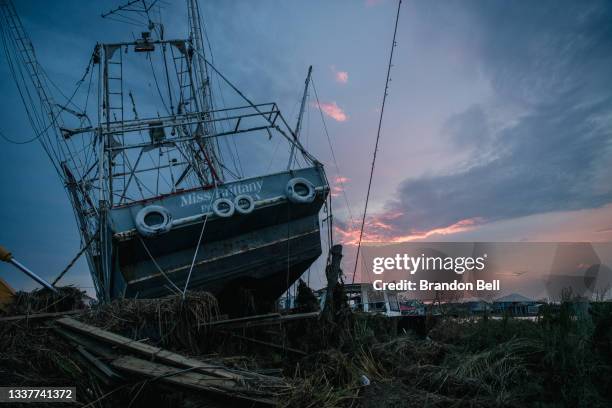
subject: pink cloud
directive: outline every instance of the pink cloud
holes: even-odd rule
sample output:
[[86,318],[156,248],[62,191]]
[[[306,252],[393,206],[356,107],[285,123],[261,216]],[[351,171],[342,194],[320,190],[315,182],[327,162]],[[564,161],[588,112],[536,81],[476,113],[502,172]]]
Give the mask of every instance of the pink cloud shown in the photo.
[[328,103],[322,102],[315,105],[325,114],[335,120],[339,122],[344,122],[348,119],[348,115],[334,102]]
[[342,176],[336,176],[334,180],[335,183],[343,184],[349,181],[349,178]]
[[[390,212],[382,214],[376,214],[370,217],[366,221],[362,242],[365,243],[399,243],[425,239],[432,237],[439,236],[449,235],[471,230],[484,222],[481,218],[475,218],[463,219],[453,224],[424,231],[405,231],[395,225],[394,220],[404,215],[400,212]],[[336,224],[335,229],[339,237],[340,242],[346,245],[357,245],[360,232],[360,227],[346,227]]]
[[335,75],[336,81],[340,83],[345,84],[348,82],[348,72],[344,71],[339,71],[335,73]]
[[331,196],[334,197],[340,196],[343,193],[344,189],[344,184],[349,181],[349,178],[342,176],[336,176],[333,181],[333,185],[331,189]]
[[349,76],[347,71],[340,71],[336,70],[335,64],[330,67],[334,75],[335,81],[341,84],[345,84],[348,83]]

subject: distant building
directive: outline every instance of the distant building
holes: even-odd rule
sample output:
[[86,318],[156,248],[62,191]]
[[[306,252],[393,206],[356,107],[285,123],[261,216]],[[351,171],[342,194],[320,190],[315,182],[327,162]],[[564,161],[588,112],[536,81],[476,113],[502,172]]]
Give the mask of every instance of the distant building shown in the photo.
[[470,313],[475,314],[482,314],[488,311],[491,311],[492,307],[488,302],[483,299],[476,297],[469,297],[461,299],[461,303]]
[[[385,290],[374,290],[372,283],[354,283],[344,285],[344,291],[348,299],[349,305],[353,311],[360,311],[368,313],[377,313],[384,314],[388,316],[401,316],[400,305],[398,298],[397,292]],[[314,292],[319,299],[321,308],[323,308],[325,303],[326,289],[324,288]]]
[[495,299],[493,303],[493,308],[494,312],[502,314],[507,314],[515,316],[519,316],[534,315],[538,313],[539,305],[536,301],[519,294],[515,293]]
[[410,300],[403,300],[399,302],[401,314],[404,316],[424,316],[426,313],[426,309],[424,304],[421,300],[414,299]]

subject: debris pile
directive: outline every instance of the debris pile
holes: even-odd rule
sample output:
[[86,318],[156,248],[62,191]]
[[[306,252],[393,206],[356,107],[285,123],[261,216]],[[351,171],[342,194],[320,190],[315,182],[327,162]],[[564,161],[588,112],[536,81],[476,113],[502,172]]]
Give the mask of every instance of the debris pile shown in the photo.
[[290,385],[279,378],[211,363],[180,354],[139,341],[134,340],[78,321],[68,316],[54,321],[60,327],[55,330],[76,347],[90,364],[92,370],[98,371],[98,375],[109,380],[123,379],[124,374],[139,376],[175,386],[223,395],[235,399],[243,399],[272,405],[276,399],[289,391]]
[[57,288],[57,294],[45,288],[34,290],[31,292],[20,291],[16,293],[13,299],[4,309],[1,313],[6,316],[29,315],[43,313],[53,313],[84,309],[86,305],[84,301],[85,292],[70,286]]
[[173,295],[156,299],[118,299],[92,309],[80,317],[83,321],[104,329],[138,340],[146,339],[153,344],[190,351],[192,353],[200,353],[204,347],[206,327],[205,323],[218,319],[219,311],[217,300],[210,293],[202,291],[188,291],[185,296]]
[[83,310],[60,312],[71,316],[43,313],[0,318],[0,383],[36,386],[76,386],[78,401],[98,407],[128,406],[143,407],[266,405],[285,407],[449,407],[580,406],[607,407],[612,399],[612,362],[608,356],[609,324],[612,308],[605,304],[593,305],[592,321],[582,321],[567,313],[541,316],[537,321],[507,319],[441,320],[426,336],[400,330],[393,320],[380,315],[353,313],[347,317],[347,309],[339,306],[332,313],[306,312],[285,315],[277,313],[235,318],[220,314],[215,299],[207,293],[195,292],[188,295],[154,300],[124,300]]
[[[127,405],[131,400],[137,406],[152,401],[163,406],[172,406],[178,401],[190,400],[197,405],[205,401],[209,406],[215,398],[268,405],[273,405],[291,391],[292,385],[281,378],[269,374],[279,374],[279,370],[250,369],[253,363],[244,358],[227,358],[217,355],[201,355],[200,350],[209,328],[206,324],[219,318],[217,303],[213,296],[204,292],[188,292],[185,297],[175,296],[152,300],[122,300],[88,309],[57,311],[57,304],[42,291],[37,291],[26,297],[21,297],[18,306],[11,309],[15,314],[27,311],[54,310],[50,313],[24,314],[0,318],[0,383],[27,386],[76,386],[78,401],[102,407]],[[159,345],[170,344],[173,350]]]

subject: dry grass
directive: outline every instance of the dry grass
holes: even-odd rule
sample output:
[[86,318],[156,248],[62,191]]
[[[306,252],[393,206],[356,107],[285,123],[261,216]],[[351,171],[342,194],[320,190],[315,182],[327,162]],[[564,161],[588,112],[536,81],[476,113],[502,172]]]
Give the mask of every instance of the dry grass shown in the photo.
[[215,297],[208,292],[198,291],[187,292],[184,300],[181,295],[173,295],[157,299],[119,299],[95,308],[80,318],[84,321],[110,331],[138,340],[147,339],[153,343],[174,349],[180,349],[187,350],[192,353],[199,353],[203,351],[203,335],[206,329],[202,324],[217,319],[219,312],[218,304]]
[[41,313],[62,312],[72,310],[85,308],[85,304],[83,301],[84,292],[74,287],[67,286],[57,288],[58,294],[46,289],[40,289],[29,292],[20,291],[15,294],[14,301],[7,306],[4,311],[4,315],[8,316]]

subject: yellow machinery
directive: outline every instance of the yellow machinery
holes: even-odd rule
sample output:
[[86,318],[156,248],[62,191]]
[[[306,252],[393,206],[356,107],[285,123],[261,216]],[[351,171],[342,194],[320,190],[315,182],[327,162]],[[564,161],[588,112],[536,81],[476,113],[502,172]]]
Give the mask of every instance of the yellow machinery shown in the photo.
[[15,259],[9,251],[5,247],[0,246],[0,261],[6,262],[11,264],[23,272],[38,283],[44,287],[54,292],[57,292],[57,289],[44,279],[33,272],[26,267]]

